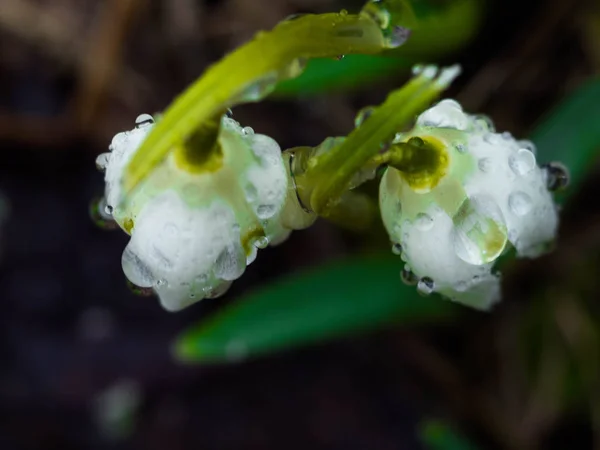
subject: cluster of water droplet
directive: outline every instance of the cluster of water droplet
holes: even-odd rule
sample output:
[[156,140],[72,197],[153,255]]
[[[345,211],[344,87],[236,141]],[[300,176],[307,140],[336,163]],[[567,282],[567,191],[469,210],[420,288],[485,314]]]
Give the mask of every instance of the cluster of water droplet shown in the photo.
[[566,170],[560,165],[555,163],[542,167],[537,166],[534,146],[531,142],[515,140],[510,133],[496,133],[490,120],[485,117],[465,114],[459,104],[452,100],[444,100],[420,115],[413,130],[408,133],[396,136],[399,142],[417,136],[442,142],[450,158],[450,164],[445,175],[438,185],[425,192],[416,192],[405,182],[401,173],[389,167],[381,180],[380,203],[384,223],[393,242],[393,251],[401,256],[406,264],[402,274],[403,280],[416,285],[420,293],[438,292],[456,301],[481,309],[487,309],[500,298],[499,277],[492,273],[494,263],[512,244],[516,249],[518,256],[535,257],[543,253],[557,234],[558,216],[550,191],[566,186],[568,176]]
[[412,13],[407,7],[406,3],[398,0],[370,0],[364,6],[361,13],[369,17],[381,28],[387,48],[395,48],[404,44],[410,36],[410,30],[405,26],[407,21]]
[[106,189],[104,198],[93,204],[91,212],[93,217],[106,229],[114,222],[132,236],[123,254],[122,261],[123,270],[133,289],[143,295],[153,291],[157,293],[165,309],[176,311],[203,298],[221,296],[256,257],[257,249],[283,241],[291,231],[282,221],[284,206],[288,197],[289,174],[277,143],[269,137],[254,133],[251,127],[242,127],[227,114],[222,119],[222,127],[218,143],[222,152],[222,164],[220,169],[191,174],[177,165],[175,157],[172,153],[154,169],[127,198],[123,198],[121,187],[124,171],[130,159],[154,124],[151,115],[138,116],[135,129],[116,135],[108,152],[97,157],[97,167],[105,172]]

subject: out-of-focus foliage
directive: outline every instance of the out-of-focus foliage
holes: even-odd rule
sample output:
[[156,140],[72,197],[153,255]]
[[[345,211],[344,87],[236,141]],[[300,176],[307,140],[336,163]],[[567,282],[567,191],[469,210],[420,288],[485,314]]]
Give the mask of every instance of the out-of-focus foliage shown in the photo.
[[224,362],[242,357],[250,357],[308,344],[362,331],[393,323],[414,324],[435,321],[451,317],[458,307],[435,298],[423,298],[417,295],[414,288],[403,284],[399,277],[398,258],[393,255],[370,256],[363,256],[346,261],[331,263],[309,271],[288,276],[245,296],[229,307],[182,334],[176,344],[177,357],[187,361]]
[[476,450],[477,448],[448,425],[443,422],[436,420],[425,420],[420,424],[418,432],[421,441],[428,450]]

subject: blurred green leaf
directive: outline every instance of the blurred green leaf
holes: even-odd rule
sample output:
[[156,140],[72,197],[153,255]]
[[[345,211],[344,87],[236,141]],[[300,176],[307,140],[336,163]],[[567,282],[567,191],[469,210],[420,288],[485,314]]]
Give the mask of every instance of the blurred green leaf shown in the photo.
[[484,2],[480,0],[460,0],[445,2],[441,6],[432,0],[412,0],[411,3],[417,16],[418,25],[405,45],[389,51],[383,56],[361,55],[348,55],[341,60],[323,59],[314,59],[309,62],[303,74],[296,78],[279,83],[273,95],[279,96],[319,94],[325,91],[349,89],[372,82],[377,79],[392,74],[406,74],[414,64],[434,61],[460,49],[475,35],[481,23]]
[[460,435],[448,425],[438,420],[428,420],[421,423],[418,431],[420,440],[428,450],[477,450],[475,446]]
[[175,350],[178,358],[185,361],[212,362],[224,362],[241,357],[249,357],[304,345],[366,330],[399,321],[405,324],[414,324],[451,317],[458,307],[435,296],[428,298],[419,296],[414,287],[404,285],[399,278],[399,257],[391,255],[364,256],[332,263],[314,269],[284,277],[247,295],[181,335],[177,340]]
[[555,161],[561,162],[569,169],[571,176],[570,188],[557,196],[558,200],[564,199],[568,195],[576,190],[600,153],[600,77],[589,81],[577,89],[556,106],[540,123],[530,137],[538,149],[540,163]]

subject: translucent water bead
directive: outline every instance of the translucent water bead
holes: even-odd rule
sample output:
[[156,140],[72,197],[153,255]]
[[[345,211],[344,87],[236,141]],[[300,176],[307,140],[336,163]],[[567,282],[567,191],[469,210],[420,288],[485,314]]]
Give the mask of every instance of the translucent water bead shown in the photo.
[[222,152],[222,163],[217,169],[193,173],[180,169],[172,153],[153,170],[127,198],[123,198],[121,186],[125,167],[155,122],[149,115],[138,117],[135,128],[115,136],[110,146],[111,152],[98,156],[97,165],[105,171],[105,200],[107,208],[118,225],[132,237],[122,256],[123,271],[130,282],[141,288],[152,289],[157,293],[164,308],[171,311],[179,310],[203,298],[221,296],[256,257],[257,249],[283,241],[291,232],[281,221],[288,193],[289,177],[278,144],[267,136],[257,134],[249,127],[243,128],[231,118],[224,114],[218,142]]
[[494,262],[512,244],[520,257],[536,257],[549,248],[547,244],[555,239],[558,225],[558,216],[550,190],[556,183],[549,182],[548,169],[538,168],[533,144],[527,141],[517,141],[508,133],[496,133],[489,119],[464,113],[460,104],[452,100],[443,100],[419,116],[415,126],[410,132],[397,136],[396,141],[403,142],[414,136],[442,144],[448,154],[450,163],[446,173],[437,185],[428,190],[415,192],[397,170],[388,168],[380,183],[380,204],[384,223],[392,241],[400,243],[407,270],[418,279],[432,280],[432,284],[421,284],[432,289],[420,289],[421,292],[438,292],[458,302],[480,309],[487,309],[500,299],[499,277],[493,273]]

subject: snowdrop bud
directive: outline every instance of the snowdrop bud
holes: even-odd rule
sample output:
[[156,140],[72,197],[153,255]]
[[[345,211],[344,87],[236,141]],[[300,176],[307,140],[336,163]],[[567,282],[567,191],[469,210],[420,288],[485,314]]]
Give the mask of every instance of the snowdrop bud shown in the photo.
[[405,142],[411,138],[418,137],[428,144],[445,149],[448,157],[448,164],[435,184],[424,186],[412,184],[410,176],[390,167],[383,176],[380,187],[380,206],[385,227],[406,265],[404,278],[418,279],[418,290],[423,293],[437,292],[453,300],[478,309],[489,309],[500,297],[500,279],[492,271],[494,262],[512,244],[520,257],[536,257],[545,251],[556,236],[558,221],[557,211],[547,185],[545,170],[537,166],[534,147],[532,142],[515,140],[509,133],[496,133],[489,119],[464,113],[459,103],[446,99],[424,112],[418,117],[415,127],[408,133],[397,135],[396,142]]
[[[139,117],[133,130],[117,134],[110,145],[110,153],[99,155],[97,165],[105,170],[106,211],[132,237],[122,256],[122,264],[125,275],[134,284],[143,288],[151,288],[157,293],[164,308],[171,311],[179,310],[203,298],[221,296],[254,259],[258,248],[281,242],[287,238],[291,230],[284,225],[283,212],[288,195],[289,175],[277,143],[267,136],[254,133],[250,127],[243,128],[231,118],[224,116],[218,142],[222,152],[222,158],[216,167],[211,167],[198,173],[191,173],[179,167],[173,152],[143,180],[130,196],[123,198],[122,184],[124,171],[133,154],[154,125],[151,116],[145,115]],[[288,214],[293,213],[293,205],[285,208]]]

